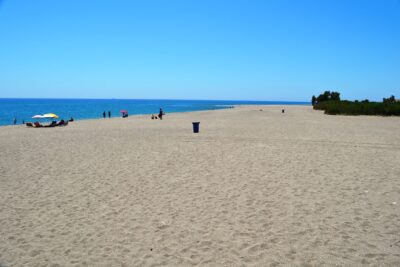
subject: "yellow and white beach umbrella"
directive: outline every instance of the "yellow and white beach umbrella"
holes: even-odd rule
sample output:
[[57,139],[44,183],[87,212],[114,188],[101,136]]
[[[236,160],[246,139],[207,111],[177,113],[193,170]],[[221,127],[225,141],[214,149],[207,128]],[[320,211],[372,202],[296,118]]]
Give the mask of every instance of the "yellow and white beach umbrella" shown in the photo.
[[51,118],[55,119],[59,118],[59,116],[53,113],[47,113],[49,114],[44,114],[43,117],[46,118]]

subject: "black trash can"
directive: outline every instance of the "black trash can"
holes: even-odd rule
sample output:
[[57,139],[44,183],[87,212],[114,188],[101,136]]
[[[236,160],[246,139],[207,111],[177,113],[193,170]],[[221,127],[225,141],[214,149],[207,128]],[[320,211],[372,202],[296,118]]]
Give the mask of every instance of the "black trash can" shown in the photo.
[[193,125],[193,132],[195,133],[199,133],[199,126],[200,122],[194,122],[192,123]]

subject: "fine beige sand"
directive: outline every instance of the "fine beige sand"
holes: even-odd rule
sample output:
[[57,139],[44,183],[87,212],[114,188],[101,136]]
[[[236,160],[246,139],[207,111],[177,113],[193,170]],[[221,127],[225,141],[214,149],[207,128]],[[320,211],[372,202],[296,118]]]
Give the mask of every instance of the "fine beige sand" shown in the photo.
[[[38,129],[15,126],[0,127],[0,266],[311,266],[400,266],[400,117],[330,116],[306,106],[285,106],[285,114],[280,113],[282,106],[240,106],[233,109],[187,113],[167,114],[164,120],[151,120],[149,116],[81,121],[72,122],[68,127]],[[192,121],[200,121],[200,134],[192,134]]]

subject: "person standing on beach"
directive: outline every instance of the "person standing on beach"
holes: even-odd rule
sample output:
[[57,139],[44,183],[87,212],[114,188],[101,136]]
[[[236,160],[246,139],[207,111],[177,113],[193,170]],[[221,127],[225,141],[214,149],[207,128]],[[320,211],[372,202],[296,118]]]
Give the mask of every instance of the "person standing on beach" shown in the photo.
[[160,108],[159,115],[158,115],[160,120],[162,120],[162,115],[163,117],[164,113],[162,109],[163,108]]
[[13,124],[16,125],[17,121],[16,117],[15,119],[14,117]]
[[106,112],[104,110],[103,114],[103,118],[106,118]]
[[111,118],[111,111],[108,111],[108,117]]

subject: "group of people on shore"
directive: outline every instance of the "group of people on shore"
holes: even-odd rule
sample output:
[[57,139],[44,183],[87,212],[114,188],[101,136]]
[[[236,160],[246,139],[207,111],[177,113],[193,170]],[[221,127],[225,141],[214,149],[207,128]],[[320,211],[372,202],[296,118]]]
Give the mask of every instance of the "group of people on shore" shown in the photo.
[[36,127],[34,128],[43,127],[52,127],[63,126],[67,126],[69,122],[73,122],[74,120],[71,116],[71,118],[70,120],[66,120],[62,119],[61,120],[57,122],[58,121],[52,121],[52,122],[48,124],[44,124],[37,122],[38,121],[31,123],[33,122],[27,122],[26,125],[28,127]]
[[[158,119],[158,117],[161,121],[162,119],[165,114],[165,113],[161,107],[158,115],[153,115],[152,114],[151,119]],[[107,118],[107,114],[109,119],[110,117],[111,119],[111,111],[106,112],[104,110],[102,114],[104,119]],[[14,118],[13,120],[13,124],[16,125],[18,121],[17,122],[17,118]],[[69,119],[68,121],[71,122],[75,120],[71,117],[70,121]],[[26,121],[22,120],[22,124],[25,124],[25,122]],[[32,123],[29,124],[33,125]]]
[[[165,116],[165,113],[162,108],[160,108],[159,113],[158,115],[154,115],[154,113],[151,117],[151,119],[158,119],[158,117],[161,121],[164,114]],[[103,113],[102,114],[104,119],[107,118],[107,114],[109,119],[110,117],[111,119],[111,111],[105,112],[107,111],[103,111]],[[124,118],[124,113],[123,116]]]
[[[106,111],[104,111],[103,113],[103,117],[105,120],[106,116]],[[111,118],[111,111],[108,111],[108,118]]]
[[[60,125],[59,126],[61,125],[68,124],[68,122],[72,122],[75,120],[71,117],[69,120],[65,121],[62,118],[59,122],[53,121],[50,123],[53,124],[55,123]],[[27,126],[31,126],[35,124],[39,127],[40,123],[38,122],[33,122],[35,123],[29,122],[26,123]],[[13,124],[16,125],[17,125],[18,121],[17,122],[17,118],[14,118],[13,120]],[[25,120],[22,120],[21,124],[24,125],[25,125]]]

